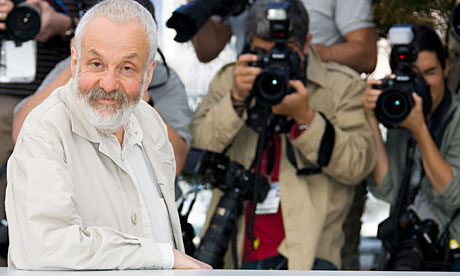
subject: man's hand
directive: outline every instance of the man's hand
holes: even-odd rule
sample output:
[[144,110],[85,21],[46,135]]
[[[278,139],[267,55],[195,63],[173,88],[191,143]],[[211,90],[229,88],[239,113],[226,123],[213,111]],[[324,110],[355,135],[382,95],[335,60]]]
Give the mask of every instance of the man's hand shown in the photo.
[[408,116],[407,116],[405,120],[400,123],[400,126],[405,128],[412,132],[416,137],[422,129],[422,128],[426,128],[426,124],[424,115],[423,111],[423,107],[422,98],[414,92],[412,94],[415,104]]
[[13,8],[14,7],[14,3],[12,1],[8,0],[0,0],[0,21],[4,21],[2,22],[0,22],[0,30],[6,30],[6,24],[5,22],[9,13]]
[[373,85],[377,85],[381,84],[382,80],[369,79],[366,81],[366,85],[365,90],[362,96],[362,101],[365,112],[368,118],[375,118],[375,114],[374,112],[378,98],[382,92],[382,90],[376,89],[373,88]]
[[242,54],[238,59],[235,65],[234,72],[234,82],[232,90],[231,89],[232,96],[235,100],[242,101],[246,100],[249,96],[255,79],[260,72],[261,72],[261,68],[250,66],[248,64],[249,62],[253,62],[257,61],[257,56],[253,54]]
[[308,93],[307,89],[300,80],[291,80],[289,83],[290,86],[295,89],[295,92],[286,95],[280,104],[272,107],[272,110],[274,114],[291,117],[295,120],[297,124],[302,125],[311,122],[314,114],[314,110],[309,106]]
[[41,12],[41,26],[40,31],[34,39],[40,42],[46,42],[51,38],[57,35],[63,36],[67,30],[71,27],[71,20],[69,16],[59,12],[55,11],[53,7],[46,1],[42,0],[27,0],[26,2],[30,4],[35,5],[39,7]]
[[174,259],[174,264],[173,269],[211,269],[213,268],[209,265],[191,257],[175,249],[173,249]]

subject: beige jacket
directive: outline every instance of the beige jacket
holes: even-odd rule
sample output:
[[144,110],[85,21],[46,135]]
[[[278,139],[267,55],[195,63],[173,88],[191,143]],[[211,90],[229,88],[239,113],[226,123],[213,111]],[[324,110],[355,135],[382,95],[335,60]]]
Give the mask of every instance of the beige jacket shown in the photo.
[[[282,156],[279,175],[281,191],[282,216],[286,235],[278,250],[282,255],[287,256],[289,269],[311,269],[315,257],[327,259],[340,268],[340,251],[344,241],[342,225],[352,201],[354,189],[353,185],[358,183],[372,171],[376,160],[376,151],[371,130],[366,120],[361,101],[364,85],[355,72],[337,64],[322,62],[312,47],[308,62],[307,85],[311,107],[323,113],[335,129],[335,143],[329,164],[320,174],[298,176],[295,169],[288,160],[285,153],[285,138],[282,139]],[[231,103],[230,91],[233,83],[233,65],[228,65],[218,72],[200,106],[192,123],[193,146],[221,153],[229,144],[228,156],[248,168],[254,158],[258,135],[245,125],[246,113],[241,119],[235,112]],[[309,167],[317,163],[318,151],[325,129],[326,121],[318,112],[309,129],[296,139],[290,139],[296,155],[299,168]],[[207,219],[212,215],[221,193],[216,191],[213,197]],[[238,245],[238,253],[242,252],[243,231],[242,219],[240,219]],[[232,267],[232,262],[226,262],[225,266]]]
[[[140,200],[135,186],[120,158],[108,145],[106,138],[84,119],[75,102],[75,97],[72,93],[69,82],[66,86],[59,88],[42,104],[30,113],[23,126],[14,151],[8,163],[8,183],[6,199],[6,209],[9,225],[10,248],[9,253],[9,266],[21,269],[40,270],[47,269],[127,269],[160,268],[161,261],[160,251],[154,240],[143,235]],[[177,249],[184,251],[179,220],[174,198],[175,163],[172,146],[169,142],[165,125],[156,111],[141,101],[134,113],[143,131],[142,143],[154,172],[167,207]]]

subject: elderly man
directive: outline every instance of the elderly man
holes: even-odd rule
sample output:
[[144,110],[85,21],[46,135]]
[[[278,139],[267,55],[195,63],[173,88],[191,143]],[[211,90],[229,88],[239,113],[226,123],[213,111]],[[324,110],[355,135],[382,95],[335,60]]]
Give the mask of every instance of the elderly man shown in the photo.
[[157,112],[140,99],[152,77],[155,66],[156,38],[155,23],[146,9],[131,0],[109,0],[97,4],[85,14],[77,28],[75,46],[71,50],[71,64],[72,78],[67,85],[58,89],[41,105],[31,112],[24,124],[8,166],[8,182],[6,206],[10,225],[10,241],[9,266],[21,269],[133,269],[178,268],[210,268],[209,266],[184,254],[179,220],[174,201],[174,189],[175,165],[173,151],[167,136],[166,127]]

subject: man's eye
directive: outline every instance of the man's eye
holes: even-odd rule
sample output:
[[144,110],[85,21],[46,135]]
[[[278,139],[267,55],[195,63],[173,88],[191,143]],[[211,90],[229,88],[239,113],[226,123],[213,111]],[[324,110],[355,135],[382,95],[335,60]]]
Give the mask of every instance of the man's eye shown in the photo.
[[133,68],[129,66],[124,66],[123,69],[124,71],[128,71],[128,72],[133,70]]
[[101,66],[103,65],[99,62],[92,62],[92,65],[97,68],[103,67]]

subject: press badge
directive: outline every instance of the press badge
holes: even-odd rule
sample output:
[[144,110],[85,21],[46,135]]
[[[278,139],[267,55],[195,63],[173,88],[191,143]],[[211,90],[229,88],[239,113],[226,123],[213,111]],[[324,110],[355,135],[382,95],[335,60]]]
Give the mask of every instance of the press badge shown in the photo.
[[270,184],[270,188],[264,201],[260,203],[257,203],[256,208],[255,214],[274,214],[278,212],[280,200],[280,184],[279,182],[275,182]]
[[0,53],[0,83],[9,83],[13,82],[20,83],[27,83],[31,82],[35,79],[36,69],[36,63],[37,47],[35,39],[24,42],[19,46],[16,46],[15,42],[10,40],[2,41]]

